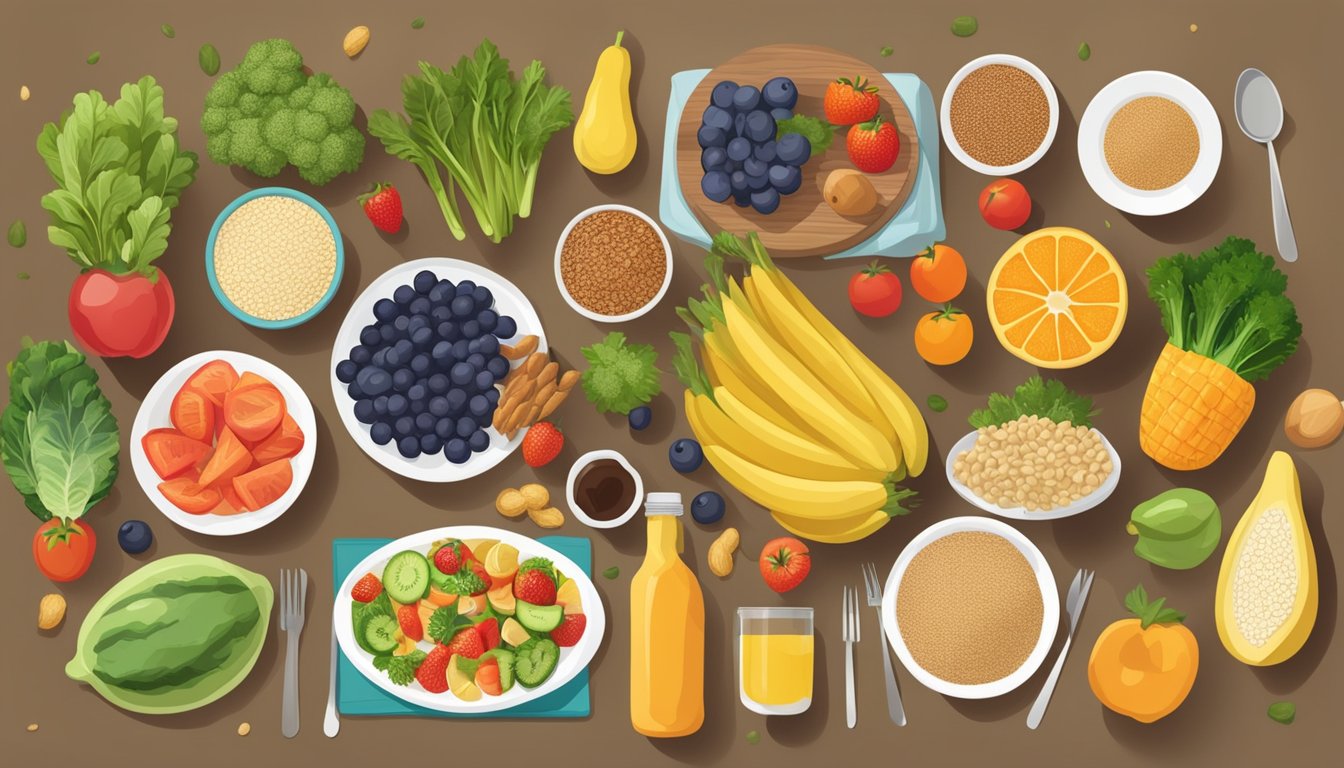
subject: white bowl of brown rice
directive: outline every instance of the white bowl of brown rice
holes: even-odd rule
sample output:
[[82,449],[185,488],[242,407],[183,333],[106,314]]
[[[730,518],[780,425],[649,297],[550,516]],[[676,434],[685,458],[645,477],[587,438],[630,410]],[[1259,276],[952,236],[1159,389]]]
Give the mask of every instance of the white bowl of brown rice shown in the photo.
[[897,657],[915,679],[933,691],[955,698],[982,699],[1006,694],[1028,680],[1045,659],[1058,629],[1060,613],[1058,593],[1052,570],[1040,551],[1022,533],[1000,521],[983,517],[957,517],[935,523],[916,535],[899,555],[886,580],[881,607],[883,630]]
[[944,92],[940,110],[941,131],[947,148],[958,161],[974,171],[991,176],[1006,176],[1020,173],[1038,162],[1050,147],[1056,134],[1060,110],[1057,95],[1051,82],[1040,68],[1023,58],[1007,54],[990,54],[972,60],[955,73]]
[[643,316],[663,298],[670,284],[673,266],[670,244],[664,232],[650,216],[634,208],[616,204],[593,206],[575,216],[564,229],[557,243],[554,266],[556,283],[562,296],[574,311],[591,320],[608,323],[624,322]]
[[212,291],[222,306],[240,321],[260,328],[275,329],[293,327],[308,321],[324,309],[334,296],[342,278],[344,263],[343,240],[332,216],[323,205],[307,194],[281,186],[254,189],[236,198],[220,212],[208,236],[205,252],[206,274]]

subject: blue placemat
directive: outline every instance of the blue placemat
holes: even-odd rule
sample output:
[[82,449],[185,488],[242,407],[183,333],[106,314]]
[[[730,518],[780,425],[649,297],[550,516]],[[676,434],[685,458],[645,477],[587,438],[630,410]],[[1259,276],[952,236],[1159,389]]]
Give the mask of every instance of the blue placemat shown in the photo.
[[[920,156],[914,187],[902,208],[880,231],[859,245],[825,258],[836,259],[868,256],[907,257],[916,255],[946,236],[940,194],[938,115],[929,89],[915,74],[884,74],[910,111],[916,126]],[[704,248],[709,248],[711,238],[689,207],[682,193],[676,171],[677,132],[685,104],[696,87],[711,70],[699,69],[673,74],[665,133],[659,211],[659,218],[666,227],[680,237]]]
[[[459,718],[582,718],[590,715],[589,671],[585,668],[569,682],[547,695],[502,711],[476,714],[448,713],[426,709],[406,702],[382,690],[366,679],[342,653],[339,660],[337,674],[337,706],[341,715],[408,716]],[[380,538],[334,539],[333,544],[334,585],[341,585],[351,570],[368,555],[393,540]],[[592,561],[591,545],[588,538],[549,536],[537,540],[573,560],[591,577]],[[347,596],[338,594],[337,599],[349,600]]]

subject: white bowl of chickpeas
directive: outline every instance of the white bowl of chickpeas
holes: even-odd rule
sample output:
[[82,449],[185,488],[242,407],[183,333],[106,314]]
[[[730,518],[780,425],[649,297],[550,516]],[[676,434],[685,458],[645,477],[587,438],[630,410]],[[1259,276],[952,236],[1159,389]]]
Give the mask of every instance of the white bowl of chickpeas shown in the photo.
[[1001,517],[1019,520],[1050,520],[1073,516],[1093,508],[1107,499],[1118,485],[1121,469],[1120,455],[1099,430],[1035,416],[1024,416],[1012,422],[973,431],[954,443],[945,462],[947,481],[959,496],[982,510]]

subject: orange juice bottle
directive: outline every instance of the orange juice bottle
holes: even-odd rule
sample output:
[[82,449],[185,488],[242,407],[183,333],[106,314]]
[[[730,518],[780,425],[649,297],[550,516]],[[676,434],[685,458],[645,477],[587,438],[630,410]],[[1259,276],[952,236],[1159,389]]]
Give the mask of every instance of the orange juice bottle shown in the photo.
[[647,544],[645,560],[631,581],[631,722],[636,731],[648,737],[677,737],[692,734],[701,727],[704,717],[704,605],[701,589],[694,574],[681,559],[683,503],[678,493],[651,493],[646,496]]

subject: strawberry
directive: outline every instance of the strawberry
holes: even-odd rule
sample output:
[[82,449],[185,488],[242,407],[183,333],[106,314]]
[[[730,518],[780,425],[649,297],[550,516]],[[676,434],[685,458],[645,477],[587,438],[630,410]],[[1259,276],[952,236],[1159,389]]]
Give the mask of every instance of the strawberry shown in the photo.
[[395,234],[401,229],[403,218],[403,205],[398,191],[391,183],[377,183],[371,191],[359,197],[359,202],[367,217],[377,229],[390,234]]
[[835,125],[853,125],[871,120],[876,116],[879,108],[879,99],[876,87],[870,85],[861,78],[857,77],[852,80],[848,78],[840,78],[828,84],[823,101],[824,113],[827,121]]
[[557,588],[555,582],[545,571],[538,569],[521,569],[515,577],[514,584],[514,594],[516,599],[540,606],[549,606],[555,604]]
[[477,624],[475,626],[485,650],[490,650],[499,646],[501,642],[501,638],[498,619],[492,617],[483,620]]
[[493,580],[482,564],[473,560],[470,565],[471,570],[480,580],[480,586],[471,591],[471,596],[475,596],[485,594],[493,584]]
[[530,467],[536,468],[546,465],[558,456],[564,444],[564,435],[552,422],[542,421],[531,426],[524,437],[522,444],[523,458]]
[[474,679],[475,683],[484,694],[497,696],[503,693],[500,675],[500,671],[498,661],[492,658],[484,661],[477,668]]
[[567,614],[560,625],[550,632],[550,638],[560,647],[573,647],[578,643],[586,627],[586,616],[582,614]]
[[417,605],[402,605],[397,610],[397,619],[402,632],[408,637],[417,642],[424,638],[424,630]]
[[426,691],[433,693],[443,693],[449,690],[446,674],[447,665],[453,653],[448,648],[437,643],[416,670],[415,678]]
[[899,153],[900,143],[898,134],[893,124],[877,116],[870,121],[852,126],[847,134],[846,143],[849,158],[856,168],[866,173],[881,173],[892,167]]
[[356,601],[362,603],[367,603],[371,602],[381,593],[383,588],[381,583],[377,576],[372,573],[367,573],[355,584],[351,591],[351,597]]
[[480,633],[472,626],[461,629],[451,638],[446,647],[449,652],[470,659],[477,659],[485,650]]
[[801,584],[810,571],[811,563],[808,547],[798,539],[790,537],[780,537],[767,542],[760,555],[759,565],[762,576],[768,586],[776,592],[781,593],[789,591]]
[[471,557],[470,551],[463,542],[457,539],[450,539],[441,546],[435,553],[433,557],[434,566],[444,574],[456,574],[466,560]]

